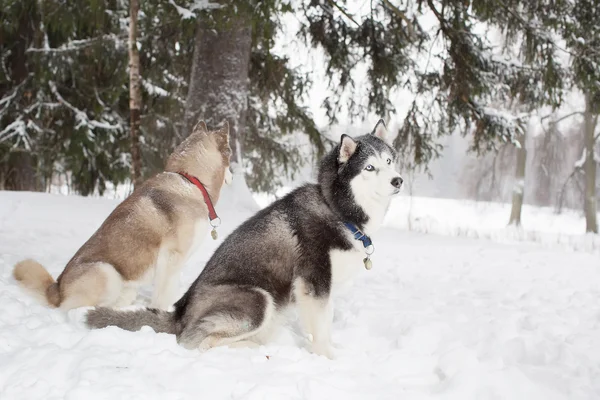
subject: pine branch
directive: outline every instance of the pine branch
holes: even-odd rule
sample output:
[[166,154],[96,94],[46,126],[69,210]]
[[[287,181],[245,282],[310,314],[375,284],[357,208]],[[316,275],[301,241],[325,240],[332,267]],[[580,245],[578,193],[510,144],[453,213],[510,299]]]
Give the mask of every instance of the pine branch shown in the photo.
[[89,119],[89,118],[85,112],[75,107],[64,99],[60,93],[59,93],[55,83],[53,81],[49,81],[48,83],[52,92],[56,97],[59,102],[74,112],[77,119],[87,125],[96,128],[111,130],[120,130],[122,126],[118,125],[112,125],[106,122],[101,122],[94,120]]
[[440,23],[440,27],[442,31],[445,31],[445,27],[446,21],[445,19],[436,8],[432,0],[427,0],[427,3],[429,7],[436,17]]
[[17,93],[22,86],[27,82],[27,79],[25,79],[13,89],[12,93],[7,96],[3,97],[5,98],[0,99],[0,106],[5,105],[0,111],[0,115],[1,115],[7,110],[11,103],[14,98],[16,97]]
[[11,75],[8,70],[6,66],[6,60],[11,54],[12,53],[10,49],[6,49],[3,54],[0,61],[4,75],[6,78],[8,82],[12,82]]
[[107,34],[94,38],[88,39],[74,40],[67,43],[56,48],[37,48],[31,47],[26,50],[26,52],[57,53],[64,52],[77,51],[96,44],[103,41],[111,41],[119,42],[123,39],[127,39],[127,34],[116,35],[114,34]]
[[5,141],[20,133],[25,132],[25,125],[20,116],[17,119],[5,127],[0,133],[0,142]]
[[[550,37],[549,33],[541,29],[537,26],[533,25],[528,21],[515,12],[512,7],[507,5],[503,0],[497,0],[497,4],[501,6],[503,10],[515,18],[516,21],[518,21],[522,28],[531,30],[537,33],[539,37],[543,38],[556,48],[560,50],[573,57],[581,56],[581,54],[577,54],[567,48],[562,47],[557,44],[555,40]],[[591,46],[585,45],[586,51],[597,56],[600,52],[595,49]]]
[[352,16],[347,13],[347,11],[337,4],[337,2],[333,0],[329,0],[329,3],[340,11],[344,16],[350,20],[355,24],[358,26],[360,26],[360,25]]
[[[583,112],[579,111],[575,111],[562,117],[557,120],[552,122],[553,124],[557,124],[565,119],[566,119],[578,114],[583,115]],[[541,118],[540,121],[542,122],[553,115],[553,113],[551,113]]]
[[169,0],[169,4],[175,7],[176,10],[182,19],[191,19],[195,18],[194,12],[200,10],[215,9],[225,7],[225,5],[217,4],[219,3],[214,3],[209,0],[201,1],[203,2],[197,1],[188,9],[183,7],[176,4],[174,0]]
[[394,6],[389,0],[382,0],[384,4],[406,23],[408,31],[409,37],[414,37],[414,30],[412,22],[409,20],[405,13],[401,11],[398,7]]

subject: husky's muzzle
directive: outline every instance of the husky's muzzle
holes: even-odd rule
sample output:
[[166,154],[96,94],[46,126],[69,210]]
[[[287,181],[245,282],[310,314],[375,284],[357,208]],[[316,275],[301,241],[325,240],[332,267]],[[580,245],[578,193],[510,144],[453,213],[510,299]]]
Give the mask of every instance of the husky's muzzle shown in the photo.
[[393,177],[390,183],[394,187],[393,192],[394,195],[398,193],[399,193],[403,183],[403,179],[400,177]]

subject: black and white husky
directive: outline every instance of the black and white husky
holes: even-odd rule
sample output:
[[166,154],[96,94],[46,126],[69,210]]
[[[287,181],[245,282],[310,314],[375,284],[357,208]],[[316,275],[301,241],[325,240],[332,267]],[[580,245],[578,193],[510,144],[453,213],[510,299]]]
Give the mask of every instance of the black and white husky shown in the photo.
[[127,311],[99,308],[88,312],[87,326],[98,328],[114,325],[127,330],[135,331],[146,325],[157,331],[175,334],[179,344],[187,348],[207,349],[219,345],[248,345],[265,343],[279,315],[290,305],[297,306],[301,324],[307,335],[312,338],[312,349],[314,353],[331,357],[332,289],[363,265],[370,269],[369,255],[374,248],[369,236],[381,225],[392,196],[400,191],[402,179],[395,169],[397,153],[385,140],[387,127],[380,120],[372,133],[354,138],[343,134],[340,143],[321,161],[317,184],[306,184],[273,203],[246,221],[227,237],[208,262],[199,276],[170,312],[154,309]]

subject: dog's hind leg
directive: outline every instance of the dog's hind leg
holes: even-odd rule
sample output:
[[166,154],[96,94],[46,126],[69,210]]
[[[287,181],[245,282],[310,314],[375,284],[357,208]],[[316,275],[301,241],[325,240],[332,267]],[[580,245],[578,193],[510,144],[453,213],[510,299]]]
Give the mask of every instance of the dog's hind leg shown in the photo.
[[118,271],[110,264],[102,262],[84,264],[80,265],[78,269],[71,270],[69,275],[65,274],[62,279],[60,284],[61,296],[62,300],[60,306],[61,309],[68,310],[81,307],[96,306],[112,306],[120,296],[124,286],[124,282]]
[[[275,305],[272,296],[262,289],[253,287],[241,287],[230,285],[203,288],[201,298],[197,299],[188,312],[193,312],[192,319],[184,323],[181,331],[177,336],[178,343],[184,347],[190,349],[208,350],[213,347],[233,344],[237,342],[247,340],[258,334],[271,323],[275,312]],[[195,314],[194,309],[198,310],[198,314]]]

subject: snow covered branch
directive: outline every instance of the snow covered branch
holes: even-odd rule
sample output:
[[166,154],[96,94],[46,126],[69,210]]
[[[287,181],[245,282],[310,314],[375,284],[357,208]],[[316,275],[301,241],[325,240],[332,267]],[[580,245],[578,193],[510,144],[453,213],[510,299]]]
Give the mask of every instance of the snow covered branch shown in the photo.
[[31,47],[26,50],[28,52],[53,53],[56,53],[73,51],[77,51],[103,41],[113,41],[116,43],[125,45],[123,39],[127,39],[127,35],[106,34],[98,37],[89,39],[73,40],[56,48],[45,47],[43,48],[37,48]]
[[400,18],[406,23],[409,36],[414,38],[414,28],[412,23],[410,20],[403,11],[402,11],[388,0],[383,0],[383,3],[390,9]]
[[23,120],[20,117],[5,127],[0,133],[0,142],[5,141],[17,135],[24,135],[26,131],[26,126]]
[[[562,121],[575,115],[583,115],[583,112],[579,111],[574,111],[576,112],[572,112],[564,116],[555,121],[552,121],[553,124],[557,124]],[[546,119],[555,114],[552,113],[547,115],[546,115],[540,119],[542,122]]]
[[53,81],[49,81],[49,85],[52,92],[56,97],[59,102],[74,112],[77,122],[76,129],[84,125],[91,129],[96,128],[104,129],[109,130],[118,130],[122,129],[122,125],[111,125],[110,123],[102,121],[102,122],[90,119],[84,111],[78,109],[64,99],[60,93],[59,93],[55,83]]
[[360,25],[347,11],[336,2],[332,0],[329,0],[330,5],[331,5],[337,9],[348,19],[353,22],[356,26],[360,26]]
[[586,149],[584,149],[581,156],[579,160],[575,162],[574,167],[576,169],[582,169],[585,162],[587,158],[587,153]]
[[147,93],[153,96],[162,97],[167,97],[172,98],[176,100],[181,104],[185,104],[185,100],[161,87],[156,85],[147,79],[143,79],[142,84]]
[[1,99],[0,100],[0,107],[3,107],[0,111],[0,115],[2,115],[8,108],[12,101],[16,96],[17,93],[20,88],[26,82],[24,81],[15,87],[11,94],[8,95]]
[[199,10],[221,8],[222,5],[215,3],[213,3],[209,0],[195,0],[189,9],[181,6],[177,5],[174,0],[169,0],[169,4],[173,5],[176,9],[180,16],[184,19],[191,19],[195,18],[194,12]]

